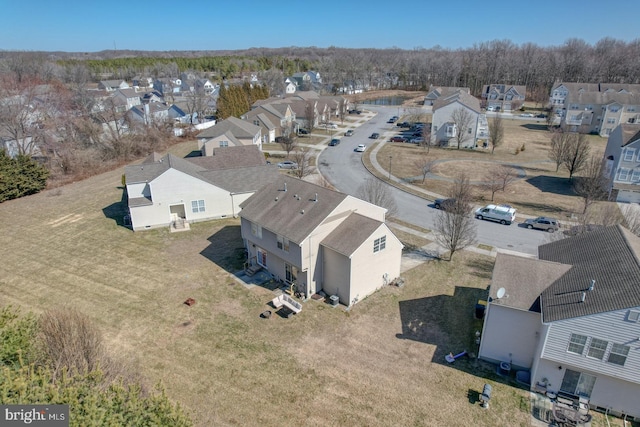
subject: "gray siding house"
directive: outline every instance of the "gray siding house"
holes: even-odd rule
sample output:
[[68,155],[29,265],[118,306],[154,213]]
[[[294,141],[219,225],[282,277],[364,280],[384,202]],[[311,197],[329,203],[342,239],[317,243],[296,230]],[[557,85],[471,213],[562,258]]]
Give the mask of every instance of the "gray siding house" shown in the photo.
[[478,357],[493,362],[507,362],[517,369],[528,369],[531,374],[531,389],[538,392],[561,395],[577,400],[581,398],[588,400],[590,406],[620,416],[640,418],[640,276],[640,239],[622,226],[611,226],[599,230],[540,246],[538,259],[528,259],[512,255],[498,254],[495,263]]
[[617,126],[609,136],[604,155],[606,169],[609,179],[609,199],[619,202],[634,203],[640,203],[640,124],[625,124]]

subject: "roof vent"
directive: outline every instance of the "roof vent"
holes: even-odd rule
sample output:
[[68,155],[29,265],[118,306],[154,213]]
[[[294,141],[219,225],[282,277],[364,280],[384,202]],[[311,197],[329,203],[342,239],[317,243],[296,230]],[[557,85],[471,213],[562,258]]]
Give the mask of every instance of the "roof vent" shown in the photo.
[[284,192],[288,191],[287,190],[287,184],[285,181],[284,186]]
[[315,196],[313,201],[316,202],[318,201],[318,196],[316,192],[315,195]]
[[303,214],[304,214],[304,210],[301,210],[300,213]]
[[595,283],[595,279],[592,279],[590,285],[588,289],[589,291],[593,291],[594,289]]
[[585,302],[586,296],[586,292],[583,292],[581,298],[581,302]]
[[279,199],[277,196],[274,201],[276,201],[276,203]]

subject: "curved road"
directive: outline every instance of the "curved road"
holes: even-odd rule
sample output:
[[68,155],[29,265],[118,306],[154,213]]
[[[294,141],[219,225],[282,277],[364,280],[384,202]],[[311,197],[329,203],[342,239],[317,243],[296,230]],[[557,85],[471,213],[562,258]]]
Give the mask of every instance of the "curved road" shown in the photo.
[[[366,110],[377,112],[378,114],[354,130],[354,135],[350,137],[340,136],[341,142],[338,146],[328,147],[319,155],[319,172],[340,191],[351,195],[355,195],[360,185],[367,179],[374,179],[362,164],[361,156],[370,154],[369,152],[359,153],[354,151],[358,144],[366,144],[369,151],[369,145],[374,141],[368,138],[374,132],[380,133],[381,137],[387,140],[397,128],[395,124],[386,123],[389,117],[398,114],[398,106],[382,106],[366,105]],[[503,251],[515,251],[537,256],[537,246],[550,241],[551,234],[537,230],[529,230],[515,223],[510,226],[505,226],[498,223],[476,220],[478,243],[488,245]],[[401,220],[433,231],[435,218],[438,211],[430,206],[430,202],[424,199],[391,186],[390,188],[398,206],[398,212],[396,216]],[[393,172],[393,158],[391,167]],[[388,169],[388,164],[383,166]]]

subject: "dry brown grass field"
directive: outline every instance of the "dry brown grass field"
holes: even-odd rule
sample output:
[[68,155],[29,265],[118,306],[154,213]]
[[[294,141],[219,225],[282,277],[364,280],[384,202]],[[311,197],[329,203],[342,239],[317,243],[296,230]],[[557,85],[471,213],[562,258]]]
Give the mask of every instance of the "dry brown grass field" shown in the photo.
[[[532,215],[550,215],[567,218],[572,212],[581,211],[581,199],[574,194],[568,178],[568,173],[561,167],[557,173],[555,164],[548,159],[550,136],[545,124],[515,119],[503,119],[505,134],[504,143],[492,154],[490,149],[465,150],[434,148],[430,148],[427,154],[425,149],[412,144],[388,143],[378,152],[377,159],[384,168],[388,167],[389,156],[393,156],[392,173],[399,178],[413,180],[413,184],[438,194],[446,194],[450,181],[460,172],[466,172],[472,182],[479,183],[487,173],[500,164],[517,165],[526,173],[526,177],[517,181],[508,188],[506,192],[495,193],[495,202],[511,204],[519,208],[520,212]],[[420,169],[415,163],[426,154],[429,159],[444,161],[435,165],[433,173],[437,176],[436,180],[428,178],[423,184]],[[606,145],[606,139],[596,136],[588,135],[592,154],[601,156]],[[476,186],[475,192],[479,204],[490,200],[490,193]]]
[[[165,229],[134,233],[120,224],[124,210],[120,185],[121,169],[40,194],[0,204],[0,305],[13,304],[37,313],[51,308],[74,307],[91,317],[105,334],[105,340],[115,356],[138,371],[151,384],[162,381],[170,398],[179,401],[199,426],[270,426],[274,425],[351,426],[426,425],[529,426],[528,392],[494,375],[492,366],[462,358],[451,365],[444,362],[445,354],[474,349],[474,332],[482,326],[473,316],[474,303],[485,296],[494,260],[468,253],[458,253],[453,262],[431,261],[405,273],[406,286],[384,288],[347,311],[312,300],[304,303],[303,311],[292,318],[259,318],[274,294],[260,287],[245,288],[230,273],[241,267],[243,254],[238,221],[232,219],[194,224],[191,231],[171,234]],[[479,408],[477,397],[485,382],[494,385],[490,411]],[[172,147],[174,154],[183,155],[191,151],[191,144]],[[197,303],[189,308],[183,302],[192,297]]]

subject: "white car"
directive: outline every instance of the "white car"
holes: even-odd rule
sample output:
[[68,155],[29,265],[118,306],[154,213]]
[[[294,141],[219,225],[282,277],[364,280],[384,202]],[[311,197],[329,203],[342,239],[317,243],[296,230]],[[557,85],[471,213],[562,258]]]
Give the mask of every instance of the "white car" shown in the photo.
[[520,114],[520,117],[532,118],[535,116],[531,113],[524,113]]
[[323,123],[318,126],[319,128],[330,129],[337,129],[337,125],[333,123]]
[[296,169],[298,168],[298,164],[296,162],[290,161],[286,160],[288,161],[284,161],[277,164],[278,168],[283,169]]
[[359,144],[355,150],[357,152],[364,152],[366,148],[367,147],[363,144]]

